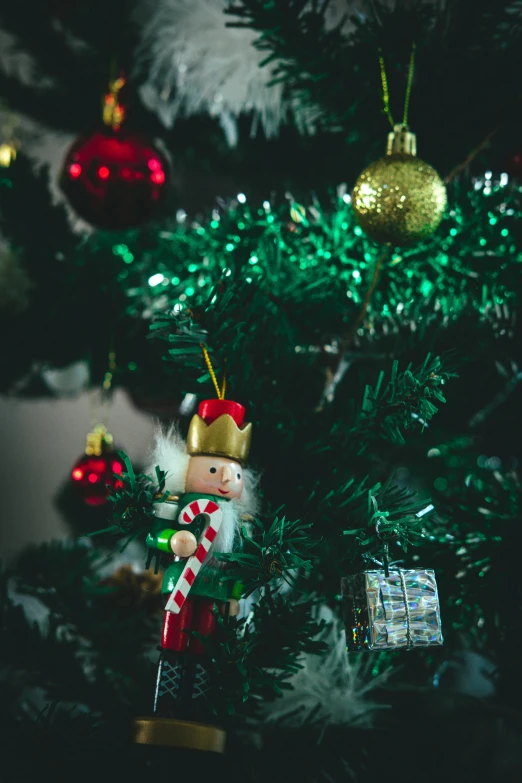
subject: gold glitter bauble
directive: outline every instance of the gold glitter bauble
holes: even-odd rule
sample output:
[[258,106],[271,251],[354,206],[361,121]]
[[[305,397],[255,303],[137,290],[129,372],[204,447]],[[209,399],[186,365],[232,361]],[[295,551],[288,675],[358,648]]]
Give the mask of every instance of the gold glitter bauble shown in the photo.
[[[447,202],[445,185],[433,167],[409,152],[398,151],[400,139],[398,125],[388,142],[388,149],[392,151],[366,168],[357,179],[352,196],[352,203],[357,222],[368,236],[379,243],[400,246],[406,246],[429,237],[439,227]],[[415,136],[401,128],[400,132],[409,144],[408,149],[415,150]]]

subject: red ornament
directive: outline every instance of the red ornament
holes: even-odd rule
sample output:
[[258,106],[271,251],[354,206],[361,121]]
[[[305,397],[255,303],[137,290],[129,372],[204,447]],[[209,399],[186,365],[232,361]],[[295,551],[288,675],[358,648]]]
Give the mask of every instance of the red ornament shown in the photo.
[[120,488],[124,484],[114,474],[121,474],[124,466],[118,456],[113,453],[112,446],[112,436],[108,434],[103,425],[97,425],[92,432],[88,434],[87,439],[86,453],[80,457],[73,467],[71,473],[71,481],[73,486],[83,502],[90,506],[100,506],[105,504],[109,495],[108,485],[115,488]]
[[81,217],[99,228],[116,230],[134,227],[152,217],[167,187],[168,164],[166,158],[145,138],[125,130],[108,127],[89,136],[82,137],[73,144],[66,155],[60,178],[61,187],[73,207]]
[[108,495],[107,484],[116,488],[123,486],[122,481],[115,478],[113,474],[122,472],[123,466],[117,457],[110,453],[97,456],[82,455],[72,468],[71,476],[73,485],[84,503],[90,506],[100,506],[106,503]]

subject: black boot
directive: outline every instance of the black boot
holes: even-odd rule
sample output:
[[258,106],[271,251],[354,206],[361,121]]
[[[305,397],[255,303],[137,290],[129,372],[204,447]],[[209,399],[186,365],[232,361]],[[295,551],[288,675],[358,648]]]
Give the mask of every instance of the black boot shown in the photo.
[[183,655],[169,650],[162,650],[158,665],[158,669],[155,692],[154,703],[154,715],[158,717],[179,717],[181,710],[181,691],[183,683],[185,667],[185,659]]

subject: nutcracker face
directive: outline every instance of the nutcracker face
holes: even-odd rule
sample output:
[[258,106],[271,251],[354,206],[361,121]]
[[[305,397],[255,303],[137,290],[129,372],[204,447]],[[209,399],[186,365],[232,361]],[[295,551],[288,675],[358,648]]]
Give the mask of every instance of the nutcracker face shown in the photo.
[[240,498],[243,488],[243,469],[239,463],[224,457],[200,456],[193,456],[190,460],[185,485],[185,491],[190,494],[199,492],[229,499]]

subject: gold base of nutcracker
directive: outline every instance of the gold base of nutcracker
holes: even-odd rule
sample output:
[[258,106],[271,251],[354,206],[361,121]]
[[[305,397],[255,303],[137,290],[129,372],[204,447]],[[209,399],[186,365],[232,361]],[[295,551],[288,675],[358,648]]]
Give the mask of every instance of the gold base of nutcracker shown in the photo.
[[219,753],[225,753],[226,732],[221,728],[211,725],[175,719],[148,717],[137,717],[133,723],[133,742],[142,744],[175,747]]

